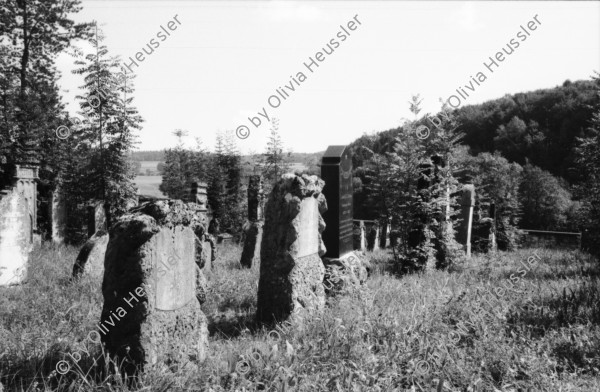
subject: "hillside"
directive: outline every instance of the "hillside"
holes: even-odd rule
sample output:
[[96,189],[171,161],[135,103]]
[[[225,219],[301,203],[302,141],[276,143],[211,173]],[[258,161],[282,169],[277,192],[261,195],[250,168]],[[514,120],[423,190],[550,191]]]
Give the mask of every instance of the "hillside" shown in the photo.
[[[596,104],[600,98],[595,92],[593,82],[589,81],[565,81],[562,86],[509,95],[477,105],[464,106],[453,111],[459,123],[459,130],[465,134],[463,144],[469,146],[472,153],[500,151],[508,160],[523,164],[528,160],[533,164],[555,175],[561,176],[572,183],[578,180],[576,173],[572,170],[575,139],[585,135],[593,112],[592,105]],[[387,152],[392,146],[400,128],[395,128],[372,135],[365,135],[355,141],[351,145],[354,151],[354,167],[361,166],[367,154],[358,147],[365,146],[376,152]],[[432,127],[431,123],[424,118],[420,121],[426,125]]]

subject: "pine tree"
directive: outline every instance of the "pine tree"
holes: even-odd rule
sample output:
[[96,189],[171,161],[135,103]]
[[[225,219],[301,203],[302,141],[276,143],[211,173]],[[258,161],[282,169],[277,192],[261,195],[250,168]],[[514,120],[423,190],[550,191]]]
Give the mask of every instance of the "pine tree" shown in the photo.
[[582,246],[588,250],[596,254],[600,254],[600,75],[597,71],[592,78],[596,85],[597,89],[597,93],[595,111],[590,122],[586,137],[582,138],[578,138],[578,145],[576,149],[577,158],[576,163],[579,170],[581,179],[580,183],[576,188],[576,193],[582,201],[582,207],[580,211],[580,226],[583,232],[582,241]]
[[119,71],[120,58],[116,57],[108,57],[108,49],[100,43],[105,39],[97,29],[95,36],[90,39],[96,50],[75,62],[81,67],[72,72],[84,75],[83,95],[76,96],[81,100],[80,106],[86,118],[81,131],[83,143],[89,146],[90,152],[87,180],[87,199],[98,199],[104,202],[107,215],[107,224],[111,225],[113,218],[126,212],[128,205],[136,198],[136,190],[133,180],[136,174],[128,158],[130,151],[135,143],[134,131],[141,128],[142,118],[132,105],[133,78]]
[[262,174],[265,186],[265,193],[269,192],[276,182],[280,179],[281,175],[289,171],[290,167],[288,160],[291,153],[284,153],[284,146],[279,133],[279,120],[274,117],[271,121],[270,136],[269,134],[266,150],[261,159],[260,164],[262,167]]

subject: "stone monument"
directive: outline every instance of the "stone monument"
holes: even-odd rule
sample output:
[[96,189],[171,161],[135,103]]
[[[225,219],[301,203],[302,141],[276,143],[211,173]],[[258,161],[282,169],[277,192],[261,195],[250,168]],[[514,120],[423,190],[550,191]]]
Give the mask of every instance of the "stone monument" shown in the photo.
[[327,250],[323,260],[326,270],[325,278],[327,287],[335,283],[334,287],[327,292],[338,292],[353,289],[356,283],[361,284],[365,282],[367,277],[367,269],[358,255],[353,250],[353,192],[352,159],[349,148],[345,146],[329,146],[323,155],[321,167],[321,172],[325,185],[323,192],[328,204],[328,210],[323,216],[326,226],[322,236]]
[[299,176],[289,173],[283,175],[272,190],[266,205],[264,230],[261,247],[260,273],[257,303],[257,322],[270,323],[287,319],[294,313],[303,310],[311,312],[323,310],[325,305],[325,295],[323,285],[325,270],[320,257],[326,252],[321,236],[325,224],[321,215],[328,207],[322,192],[324,182],[316,176]]
[[208,345],[207,320],[200,307],[206,296],[206,280],[203,274],[204,265],[202,256],[203,248],[200,238],[206,230],[207,220],[196,204],[183,202],[177,199],[144,203],[122,217],[112,226],[105,261],[105,268],[102,289],[104,300],[100,324],[101,338],[109,353],[123,362],[123,368],[128,375],[155,367],[168,366],[175,371],[185,368],[192,363],[202,362],[206,357]]
[[27,270],[30,252],[33,248],[35,237],[39,237],[37,230],[37,183],[39,166],[34,162],[15,165],[13,186],[0,191],[0,286],[24,283],[27,276]]
[[88,233],[88,237],[92,237],[97,231],[102,230],[107,230],[106,211],[104,206],[104,202],[100,201],[96,201],[87,206],[87,217]]
[[240,262],[243,267],[250,268],[260,260],[260,245],[262,238],[263,224],[262,220],[263,198],[263,194],[262,179],[260,175],[253,175],[249,177],[248,194],[248,220],[244,227],[244,245]]
[[353,238],[353,246],[354,250],[361,251],[366,251],[366,230],[365,226],[364,221],[360,220],[353,220],[354,227]]
[[61,193],[60,186],[57,186],[51,195],[50,202],[50,211],[51,233],[51,238],[53,243],[60,244],[64,243],[65,239],[66,215],[66,207],[64,201],[64,197]]

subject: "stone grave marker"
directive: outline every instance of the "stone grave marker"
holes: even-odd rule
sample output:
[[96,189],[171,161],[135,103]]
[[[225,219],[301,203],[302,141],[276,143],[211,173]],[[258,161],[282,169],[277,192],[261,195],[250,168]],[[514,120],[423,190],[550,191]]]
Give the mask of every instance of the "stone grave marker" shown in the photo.
[[248,194],[248,220],[244,227],[244,244],[240,264],[245,267],[250,268],[258,263],[260,259],[260,245],[262,238],[263,230],[262,213],[263,196],[262,179],[260,175],[253,175],[249,177]]
[[359,256],[354,252],[353,239],[353,195],[352,158],[348,146],[334,145],[327,148],[322,159],[321,172],[325,185],[323,189],[323,193],[327,201],[328,209],[323,216],[326,226],[322,236],[327,251],[323,259],[326,270],[325,283],[329,293],[338,292],[355,288],[357,283],[361,284],[365,282],[367,277],[367,268]]
[[112,227],[105,259],[104,281],[102,287],[104,302],[101,318],[102,340],[110,354],[124,361],[124,370],[130,375],[140,371],[146,371],[155,366],[168,366],[175,371],[203,361],[206,357],[208,346],[207,320],[199,305],[206,297],[202,243],[198,235],[205,232],[206,218],[195,203],[184,203],[178,200],[149,202],[133,209],[130,213],[120,218]]
[[264,323],[285,320],[297,312],[304,310],[314,312],[324,309],[325,297],[323,282],[325,270],[320,257],[325,251],[321,236],[324,226],[321,214],[328,208],[322,192],[323,182],[318,177],[305,175],[299,176],[290,173],[282,176],[270,194],[265,210],[265,221],[261,249],[261,258],[257,305],[257,321]]
[[353,196],[352,173],[352,160],[347,146],[329,146],[322,159],[321,176],[325,184],[323,192],[328,204],[328,209],[323,217],[327,226],[323,234],[323,240],[327,249],[325,257],[338,258],[353,250]]

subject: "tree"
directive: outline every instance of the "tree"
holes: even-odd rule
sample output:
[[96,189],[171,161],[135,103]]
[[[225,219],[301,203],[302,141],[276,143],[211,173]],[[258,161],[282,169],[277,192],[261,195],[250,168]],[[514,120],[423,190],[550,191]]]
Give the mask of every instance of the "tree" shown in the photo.
[[579,224],[583,232],[582,243],[583,247],[596,254],[600,254],[600,75],[597,71],[592,78],[596,88],[596,100],[594,106],[594,112],[587,130],[586,136],[577,140],[576,155],[575,162],[579,172],[580,182],[576,189],[576,194],[582,201],[581,214],[580,212]]
[[290,152],[284,153],[283,143],[279,134],[279,119],[273,118],[271,122],[270,134],[268,140],[266,150],[262,157],[260,164],[262,167],[262,175],[264,179],[265,187],[265,193],[268,193],[275,183],[280,179],[281,175],[289,171],[290,167],[288,159],[291,154]]
[[518,239],[518,225],[521,213],[521,206],[519,196],[519,190],[522,168],[518,163],[511,163],[498,152],[491,154],[486,152],[470,158],[464,163],[465,169],[465,177],[475,185],[477,204],[481,217],[488,217],[488,212],[491,204],[495,204],[496,214],[496,223],[498,247],[503,250],[511,250],[516,247]]
[[193,154],[188,150],[184,148],[183,140],[189,133],[185,130],[178,129],[172,132],[177,138],[178,142],[175,148],[170,149],[166,149],[164,153],[165,161],[162,173],[162,181],[158,189],[170,198],[184,200],[189,196],[189,192],[192,179],[196,174],[193,169]]
[[[114,217],[121,216],[136,197],[136,189],[133,181],[136,175],[135,170],[129,159],[129,154],[135,142],[134,131],[140,129],[143,120],[133,105],[133,77],[118,72],[120,60],[118,57],[108,57],[108,49],[100,43],[105,39],[98,30],[91,41],[96,51],[78,59],[75,63],[80,66],[74,73],[84,75],[83,95],[79,95],[81,109],[85,112],[87,119],[82,130],[81,142],[89,147],[90,152],[86,176],[82,178],[82,184],[87,184],[84,188],[88,199],[98,199],[104,201],[107,217],[107,223],[110,227]],[[117,78],[117,72],[121,77]]]
[[55,154],[55,147],[49,140],[56,142],[53,132],[58,125],[58,114],[62,109],[58,97],[58,89],[56,85],[57,72],[54,66],[54,59],[59,52],[68,46],[73,39],[89,37],[89,24],[76,24],[69,18],[69,14],[80,12],[80,1],[32,0],[5,1],[0,8],[0,40],[2,53],[0,63],[0,84],[2,121],[0,127],[0,174],[6,169],[5,164],[10,164],[16,161],[41,161],[42,165],[47,171],[42,172],[42,182],[50,180],[55,176],[55,168],[49,165],[54,159],[46,159],[48,155]]
[[221,229],[235,235],[241,231],[247,212],[244,206],[245,195],[241,180],[242,169],[241,162],[241,156],[238,149],[232,131],[224,134],[220,133],[217,136],[214,156],[210,164],[210,174],[208,182],[208,200],[213,213],[213,217],[219,220]]
[[522,208],[522,216],[520,222],[521,227],[530,229],[547,230],[558,230],[565,229],[567,225],[567,215],[572,204],[570,193],[561,185],[559,180],[548,172],[528,163],[524,166],[519,191],[519,195]]

